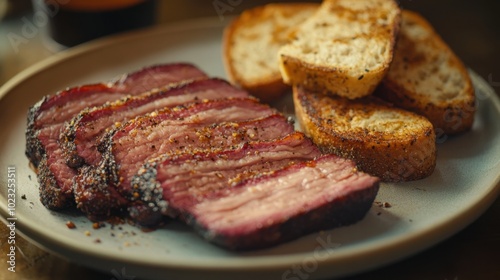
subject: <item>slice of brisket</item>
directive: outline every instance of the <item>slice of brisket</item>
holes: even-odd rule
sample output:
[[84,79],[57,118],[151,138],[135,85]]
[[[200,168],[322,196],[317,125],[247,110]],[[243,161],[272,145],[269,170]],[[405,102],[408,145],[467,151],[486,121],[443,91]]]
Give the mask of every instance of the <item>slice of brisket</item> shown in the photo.
[[67,123],[61,135],[61,141],[64,154],[68,165],[74,168],[80,167],[84,164],[95,165],[100,161],[101,156],[97,149],[97,142],[103,134],[114,126],[146,113],[166,107],[172,107],[176,105],[186,104],[200,100],[210,100],[227,97],[240,98],[249,97],[248,93],[230,85],[226,81],[214,78],[214,79],[197,80],[175,85],[169,88],[119,100],[115,102],[84,110]]
[[197,103],[187,107],[178,107],[153,113],[132,120],[106,135],[99,147],[103,157],[98,165],[83,168],[76,178],[74,187],[75,199],[78,207],[92,219],[96,220],[106,218],[116,209],[121,209],[128,204],[131,191],[130,186],[130,180],[140,167],[149,159],[167,153],[183,153],[195,150],[205,150],[213,148],[229,148],[251,140],[260,139],[273,139],[293,131],[293,126],[275,110],[250,98],[230,98]]
[[26,154],[39,174],[38,178],[42,203],[49,209],[61,209],[73,204],[72,193],[72,179],[77,173],[67,165],[59,143],[61,132],[65,122],[71,119],[82,110],[88,107],[97,106],[128,95],[136,95],[142,93],[145,88],[150,89],[164,86],[181,81],[202,78],[206,78],[206,74],[191,64],[167,64],[143,69],[130,75],[125,75],[116,81],[105,84],[99,84],[76,87],[62,91],[52,96],[48,96],[29,109],[26,136]]
[[310,160],[320,155],[318,148],[303,134],[299,132],[294,132],[282,138],[271,141],[259,141],[245,144],[237,149],[224,149],[207,153],[205,152],[189,153],[178,155],[167,155],[162,158],[153,160],[140,169],[131,184],[134,191],[131,198],[140,198],[139,203],[135,203],[129,210],[132,218],[138,223],[145,226],[153,226],[161,221],[162,215],[167,215],[175,217],[178,213],[185,213],[184,209],[189,209],[192,205],[200,203],[213,193],[223,189],[230,188],[246,178],[268,174],[294,163]]
[[[167,169],[175,167],[169,161],[151,164],[134,179],[143,202],[147,205],[151,204],[160,209],[174,207],[199,234],[209,241],[226,248],[240,250],[264,248],[292,240],[309,233],[355,223],[364,217],[375,199],[379,186],[379,179],[358,171],[352,161],[328,154],[311,161],[297,163],[276,171],[248,178],[235,185],[228,182],[225,187],[208,190],[195,185],[191,189],[188,184],[182,187],[182,182],[174,184],[170,183],[179,179]],[[193,165],[194,173],[198,172],[198,167]],[[212,165],[213,172],[217,169]]]

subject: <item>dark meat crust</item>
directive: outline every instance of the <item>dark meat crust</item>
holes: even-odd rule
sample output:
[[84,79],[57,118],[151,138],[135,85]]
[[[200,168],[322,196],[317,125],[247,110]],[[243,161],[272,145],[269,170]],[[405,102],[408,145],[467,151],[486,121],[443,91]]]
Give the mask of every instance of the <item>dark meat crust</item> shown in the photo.
[[53,174],[50,169],[47,165],[47,160],[44,155],[39,162],[38,171],[39,191],[40,195],[40,199],[43,205],[49,209],[53,210],[57,210],[66,208],[71,207],[75,205],[72,191],[64,191],[59,187],[57,182]]
[[[67,165],[73,168],[77,168],[82,167],[85,163],[85,159],[78,155],[77,150],[77,143],[75,143],[76,136],[76,132],[79,125],[85,117],[91,113],[95,108],[91,109],[89,108],[83,110],[76,116],[70,121],[66,123],[64,128],[61,134],[60,143],[63,150],[63,154],[66,160]],[[105,105],[98,107],[103,107],[107,105]]]
[[39,131],[35,127],[35,121],[37,117],[40,106],[45,102],[48,97],[44,97],[44,98],[28,109],[27,120],[27,127],[25,132],[26,140],[25,154],[36,169],[39,165],[40,161],[44,155],[45,152],[37,136]]
[[102,84],[95,84],[72,88],[58,92],[58,93],[52,96],[46,96],[34,105],[29,108],[27,116],[27,128],[25,133],[26,137],[26,148],[25,153],[32,164],[36,167],[38,167],[40,161],[45,154],[45,150],[38,137],[40,130],[39,124],[37,124],[37,119],[40,113],[54,106],[58,106],[59,103],[63,103],[72,96],[77,95],[88,95],[100,92],[112,92],[112,89],[108,85]]
[[123,205],[127,205],[128,201],[125,200],[120,194],[116,193],[115,188],[107,188],[107,177],[105,172],[105,168],[92,166],[83,166],[75,178],[75,182],[81,182],[74,185],[73,191],[77,208],[87,215],[88,218],[93,221],[101,221],[109,218],[115,215],[121,216],[125,216]]

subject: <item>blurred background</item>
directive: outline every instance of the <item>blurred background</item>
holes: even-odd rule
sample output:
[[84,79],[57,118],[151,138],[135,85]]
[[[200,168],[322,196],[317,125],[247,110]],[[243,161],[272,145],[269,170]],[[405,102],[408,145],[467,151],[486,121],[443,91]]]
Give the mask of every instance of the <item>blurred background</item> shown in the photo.
[[[58,52],[92,38],[118,32],[155,25],[167,25],[174,22],[203,17],[217,17],[226,20],[248,8],[270,2],[261,0],[248,1],[238,0],[185,0],[181,1],[149,0],[0,0],[0,85],[24,69]],[[500,268],[498,261],[500,257],[500,199],[474,223],[453,237],[424,252],[395,264],[347,279],[420,279],[459,280],[470,279],[495,280],[500,279]],[[400,6],[419,12],[427,18],[443,38],[468,67],[476,72],[499,93],[500,85],[500,1],[482,0],[399,0]],[[24,251],[24,259],[19,261],[15,279],[95,279],[112,279],[113,275],[87,269],[38,249],[22,239],[18,244]],[[0,228],[0,246],[3,250],[5,246],[6,227],[2,224]],[[5,262],[0,256],[0,279],[13,279],[4,278]],[[53,26],[60,27],[55,34],[48,31]],[[76,32],[69,27],[75,24],[81,29]],[[49,2],[50,6],[43,6],[44,2]],[[45,7],[44,13],[38,12]]]
[[[202,17],[227,17],[240,13],[247,8],[269,2],[262,0],[245,1],[241,0],[215,0],[211,1],[197,0],[170,1],[164,0],[86,0],[0,0],[0,30],[0,83],[4,82],[16,73],[35,62],[60,50],[63,46],[51,44],[47,38],[51,22],[60,28],[58,36],[60,40],[77,43],[78,38],[71,38],[75,32],[63,27],[90,19],[91,25],[81,24],[79,34],[93,30],[101,34],[87,34],[87,38],[97,35],[127,30],[136,27],[167,24],[173,22]],[[500,1],[484,0],[443,0],[439,1],[425,0],[399,0],[401,7],[420,12],[426,17],[466,65],[481,75],[487,81],[491,80],[495,85],[500,83],[500,57],[498,53],[500,49]],[[44,1],[51,3],[61,3],[61,9],[55,12],[49,12],[49,23],[37,12]],[[109,7],[88,7],[74,5],[67,11],[62,8],[75,2],[86,2],[90,6],[92,2],[111,3]],[[103,13],[102,11],[114,6],[120,8],[129,8],[130,12],[114,13]],[[17,39],[14,34],[20,35],[24,32],[29,35]],[[103,14],[107,21],[102,20]],[[74,11],[84,11],[80,14]],[[272,2],[286,2],[280,0]]]

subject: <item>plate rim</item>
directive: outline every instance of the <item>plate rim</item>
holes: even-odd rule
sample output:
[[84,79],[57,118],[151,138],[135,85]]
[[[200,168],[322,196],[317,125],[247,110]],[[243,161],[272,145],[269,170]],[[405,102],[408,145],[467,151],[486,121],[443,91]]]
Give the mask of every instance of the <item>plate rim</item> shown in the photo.
[[[148,267],[162,269],[182,269],[225,270],[242,269],[259,271],[269,269],[286,269],[295,264],[301,262],[310,255],[310,252],[276,256],[249,256],[244,258],[253,260],[250,262],[241,262],[241,260],[232,260],[223,263],[215,261],[192,265],[183,261],[165,263],[159,262],[153,262],[149,259],[137,260],[131,260],[122,255],[112,254],[97,250],[93,247],[79,247],[69,242],[62,243],[50,238],[50,230],[38,226],[21,223],[16,229],[20,232],[22,236],[41,247],[61,257],[61,251],[73,251],[79,254],[110,261],[126,262],[143,267]],[[459,231],[471,223],[487,210],[500,194],[500,173],[499,173],[485,195],[468,204],[468,207],[457,212],[451,218],[439,225],[425,230],[420,230],[409,235],[401,236],[394,240],[380,243],[376,246],[371,245],[368,255],[376,254],[377,250],[388,247],[392,257],[382,260],[376,261],[366,269],[390,263],[408,257],[431,247]],[[192,20],[188,20],[167,25],[161,25],[150,28],[142,29],[96,40],[55,54],[31,66],[17,74],[0,87],[0,102],[14,89],[42,71],[79,56],[104,48],[139,38],[187,30],[211,28],[220,28],[228,23],[215,18],[211,17]],[[347,252],[337,252],[336,256],[317,263],[323,265],[335,265],[339,263],[348,263],[350,259],[356,258],[360,251],[367,255],[366,249],[360,248],[352,248]],[[500,99],[493,89],[476,73],[470,70],[472,80],[480,85],[493,103],[496,111],[500,113]],[[6,205],[2,203],[0,207],[1,220],[5,222],[7,215]],[[411,247],[410,252],[402,256],[396,252]],[[19,213],[17,217],[22,218],[23,214]],[[87,264],[98,269],[99,266]],[[34,233],[39,238],[32,238]],[[428,238],[439,234],[439,237]],[[432,239],[431,243],[424,239]],[[415,242],[419,243],[419,246],[415,246]],[[4,196],[0,195],[3,202]],[[62,256],[68,258],[67,254]]]

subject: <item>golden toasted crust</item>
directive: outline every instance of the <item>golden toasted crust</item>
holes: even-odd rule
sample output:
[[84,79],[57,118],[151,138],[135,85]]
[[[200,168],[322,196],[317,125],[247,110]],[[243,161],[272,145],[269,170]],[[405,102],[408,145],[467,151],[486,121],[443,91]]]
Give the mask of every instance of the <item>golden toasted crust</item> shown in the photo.
[[415,180],[424,178],[432,174],[436,164],[436,152],[435,135],[432,124],[425,118],[416,114],[392,107],[386,103],[374,97],[370,97],[353,100],[316,93],[309,92],[299,87],[294,87],[293,96],[297,120],[303,130],[320,148],[323,152],[336,154],[340,156],[352,159],[357,163],[359,169],[372,175],[380,177],[384,181],[394,182]]
[[313,91],[327,93],[353,99],[370,95],[385,76],[392,60],[394,46],[400,23],[400,10],[396,2],[389,0],[361,0],[357,1],[335,0],[325,0],[314,15],[298,27],[295,40],[281,48],[279,52],[281,74],[286,84],[297,85]]
[[283,82],[278,66],[277,54],[279,47],[289,42],[291,35],[296,26],[315,12],[319,5],[314,3],[273,3],[246,10],[236,18],[224,29],[223,44],[223,60],[227,76],[231,82],[240,86],[265,102],[274,101],[290,87]]
[[419,14],[405,10],[402,15],[402,24],[391,68],[375,94],[397,106],[418,113],[428,118],[434,126],[437,134],[454,134],[466,131],[472,127],[475,111],[475,96],[472,82],[464,65],[425,19]]

